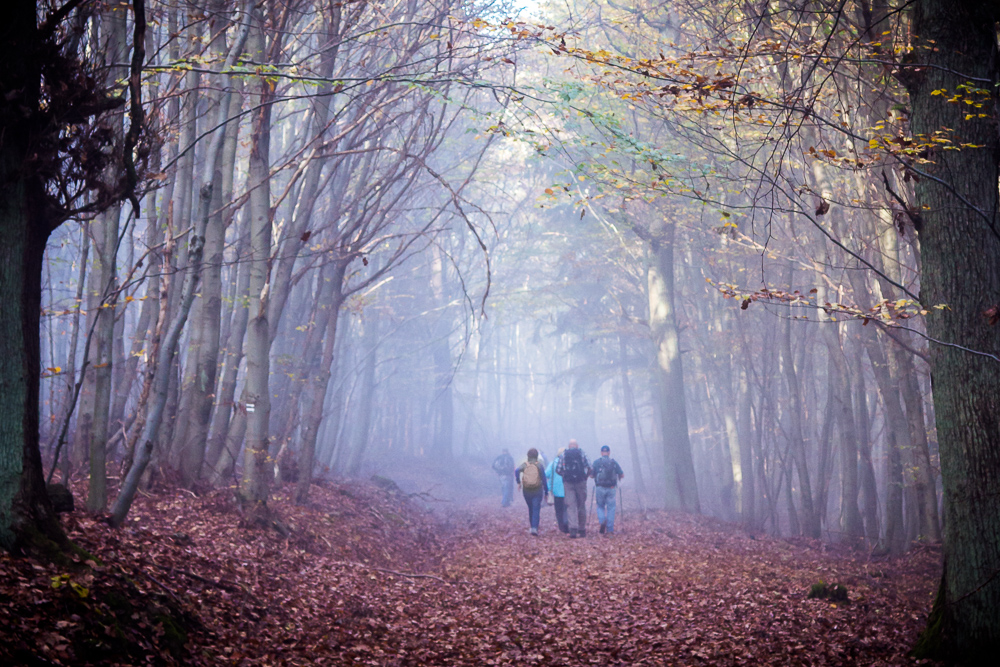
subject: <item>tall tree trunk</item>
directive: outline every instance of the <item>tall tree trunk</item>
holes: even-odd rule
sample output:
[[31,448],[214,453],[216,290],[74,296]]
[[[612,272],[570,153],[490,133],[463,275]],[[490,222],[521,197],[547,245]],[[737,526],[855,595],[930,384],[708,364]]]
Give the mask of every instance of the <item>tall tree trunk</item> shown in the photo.
[[40,59],[46,55],[37,27],[38,9],[35,2],[18,2],[6,7],[0,29],[0,90],[8,92],[0,98],[0,127],[5,128],[0,147],[0,396],[4,397],[0,409],[0,548],[15,551],[54,542],[61,546],[67,542],[45,491],[39,444],[39,370],[41,365],[39,340],[42,280],[45,245],[51,229],[44,182],[25,168],[36,149],[34,143],[42,81]]
[[334,3],[327,13],[325,5],[323,13],[326,37],[319,63],[317,94],[311,99],[312,109],[308,128],[315,144],[309,152],[305,167],[304,182],[289,226],[279,238],[275,240],[276,256],[280,258],[275,267],[269,317],[272,341],[277,334],[278,327],[291,287],[293,267],[298,254],[308,241],[310,234],[306,234],[320,191],[319,185],[325,162],[319,155],[330,118],[330,110],[334,98],[332,77],[340,46],[342,4]]
[[[346,467],[346,473],[351,476],[358,476],[372,437],[371,426],[374,405],[375,371],[378,348],[378,318],[372,317],[362,323],[364,328],[362,335],[362,353],[364,357],[364,363],[361,373],[359,392],[359,412],[354,430],[355,438]],[[434,440],[431,444],[432,457],[436,458],[434,450]],[[440,465],[449,465],[442,461]]]
[[[786,384],[788,399],[790,454],[794,462],[799,484],[799,492],[802,510],[802,528],[806,536],[816,538],[821,537],[819,515],[814,506],[814,497],[809,473],[805,439],[802,426],[802,418],[804,411],[800,385],[791,346],[791,319],[786,317],[783,324],[780,344],[781,354],[781,365]],[[792,281],[792,266],[789,262],[786,274],[786,283],[790,292]],[[789,484],[791,489],[791,478]]]
[[868,394],[863,370],[859,367],[854,380],[854,416],[858,438],[859,472],[865,534],[870,543],[877,543],[881,531],[878,512],[878,499],[877,486],[871,447],[871,426],[868,408]]
[[[208,210],[209,220],[206,228],[204,267],[201,282],[200,306],[193,324],[198,331],[197,346],[189,356],[188,365],[193,367],[192,377],[188,385],[189,403],[187,412],[182,414],[182,422],[185,426],[179,461],[183,484],[190,486],[199,478],[205,457],[210,422],[214,405],[219,356],[222,303],[222,271],[225,242],[224,208],[232,194],[234,162],[224,163],[224,150],[220,149],[213,164],[205,163],[205,170],[212,170],[205,180],[213,184],[209,200],[200,202],[199,210]],[[214,96],[219,120],[226,123],[223,130],[223,148],[238,128],[238,122],[229,122],[234,96],[230,90]],[[212,21],[209,28],[214,38],[209,48],[215,58],[221,60],[226,57],[225,26],[222,21]],[[214,16],[222,16],[225,8],[217,1]],[[201,197],[207,196],[203,187]]]
[[[995,26],[998,16],[995,4],[958,0],[917,0],[912,14],[916,67],[905,69],[912,105],[913,136],[930,136],[943,130],[964,146],[961,150],[932,150],[924,168],[932,177],[920,177],[914,188],[923,224],[919,231],[922,264],[921,301],[928,307],[946,303],[948,308],[927,315],[928,335],[950,345],[931,345],[931,361],[934,401],[944,491],[945,573],[925,639],[925,648],[940,640],[953,641],[948,656],[985,664],[994,658],[1000,639],[1000,495],[995,491],[1000,459],[1000,362],[971,351],[995,354],[1000,350],[1000,329],[985,315],[1000,302],[1000,240],[997,216],[998,157],[1000,152],[995,106],[998,59]],[[965,104],[948,103],[948,96],[955,95],[984,104],[983,115],[968,112]],[[990,83],[977,83],[980,93],[968,87],[970,80]],[[932,94],[943,89],[948,95]]]
[[[434,371],[434,385],[431,405],[432,425],[430,454],[436,459],[449,459],[453,457],[454,404],[452,387],[453,373],[450,339],[451,320],[447,306],[447,300],[444,290],[445,270],[441,248],[434,245],[432,252],[430,285],[434,300],[438,307],[435,320],[431,328],[431,347]],[[374,329],[373,323],[369,322],[365,326],[366,339]],[[366,354],[374,354],[374,349],[366,350]],[[366,432],[362,437],[369,438]]]
[[750,394],[746,368],[740,368],[737,389],[737,422],[738,434],[741,444],[740,451],[741,483],[741,518],[744,529],[752,533],[756,532],[759,528],[756,503],[755,474],[754,456],[752,442],[752,398]]
[[635,401],[629,375],[627,348],[623,335],[618,335],[619,347],[619,362],[621,379],[623,391],[623,400],[626,416],[626,424],[632,468],[632,474],[635,479],[636,488],[640,504],[646,492],[636,437],[635,420]]
[[[249,163],[249,179],[252,185],[247,212],[251,226],[250,295],[251,310],[246,343],[246,398],[247,420],[243,474],[240,487],[242,501],[250,504],[253,521],[263,519],[268,513],[267,503],[273,478],[273,463],[269,456],[270,391],[269,386],[270,360],[270,334],[267,291],[271,250],[270,187],[270,128],[273,93],[270,83],[259,77],[250,84],[250,106],[256,109],[252,117],[252,132]],[[264,20],[260,7],[253,9],[253,37],[248,45],[248,53],[263,54],[265,50]]]
[[250,270],[242,260],[249,255],[250,243],[250,227],[249,220],[244,220],[237,231],[238,237],[236,248],[237,263],[233,270],[237,272],[236,283],[236,296],[228,338],[224,350],[224,363],[222,375],[217,392],[216,406],[213,416],[209,441],[205,460],[207,471],[203,470],[207,477],[214,479],[219,464],[226,446],[232,419],[235,414],[235,393],[239,369],[244,356],[243,347],[249,319],[249,308],[242,300],[249,295]]
[[296,502],[303,505],[307,500],[313,471],[318,433],[323,420],[326,395],[334,364],[338,330],[339,312],[344,299],[343,292],[343,283],[347,264],[342,261],[336,261],[324,268],[325,289],[328,295],[324,309],[318,311],[325,316],[325,334],[323,338],[322,356],[319,360],[312,381],[308,383],[306,391],[306,408],[301,430],[301,437],[299,453],[299,478],[296,489]]
[[[61,406],[60,426],[71,418],[74,405],[74,397],[76,385],[76,363],[81,321],[81,314],[84,308],[83,298],[85,290],[87,264],[90,246],[90,237],[86,225],[81,225],[81,251],[77,281],[77,290],[74,302],[71,330],[65,373],[67,379],[66,394]],[[62,478],[64,482],[68,481],[73,468],[72,462],[72,454],[62,457]]]
[[669,509],[700,513],[700,507],[688,427],[681,351],[674,299],[674,226],[670,225],[662,236],[651,242],[652,257],[648,273],[648,294],[650,313],[650,328],[656,354],[655,374],[659,387],[659,411],[662,427],[665,474],[665,506]]
[[[164,417],[178,344],[195,298],[200,276],[206,230],[209,222],[211,191],[220,185],[210,180],[202,186],[200,214],[197,218],[188,249],[188,266],[177,306],[177,310],[159,348],[155,367],[149,371],[155,374],[151,387],[152,400],[138,443],[135,460],[126,476],[112,510],[111,525],[120,526],[126,518],[143,475],[152,457],[154,446]],[[231,70],[244,43],[250,25],[245,20],[223,66],[224,77],[223,88],[231,95],[228,84]],[[206,160],[210,165],[215,162],[221,149],[224,135],[218,130],[213,136],[206,150]],[[161,309],[166,321],[166,309]]]
[[[905,551],[907,545],[903,513],[903,469],[902,448],[906,446],[909,430],[901,405],[899,385],[891,371],[888,356],[876,330],[866,327],[861,334],[885,410],[885,432],[888,464],[887,470],[884,537],[878,548],[881,552],[899,554]],[[863,309],[870,309],[871,303],[863,275],[856,271],[852,271],[850,278],[857,303]]]

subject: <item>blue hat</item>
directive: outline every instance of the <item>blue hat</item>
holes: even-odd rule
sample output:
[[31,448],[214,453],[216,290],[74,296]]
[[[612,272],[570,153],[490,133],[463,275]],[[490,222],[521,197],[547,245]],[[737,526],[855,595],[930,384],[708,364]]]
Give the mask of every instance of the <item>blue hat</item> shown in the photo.
[[610,452],[610,450],[609,446],[605,445],[603,446],[602,446],[600,450],[602,452],[606,452],[604,451]]

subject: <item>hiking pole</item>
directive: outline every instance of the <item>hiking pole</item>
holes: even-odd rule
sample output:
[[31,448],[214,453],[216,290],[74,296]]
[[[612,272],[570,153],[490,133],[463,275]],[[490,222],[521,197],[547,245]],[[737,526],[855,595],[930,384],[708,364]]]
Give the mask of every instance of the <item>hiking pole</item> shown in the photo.
[[596,493],[596,484],[591,493],[591,501],[588,510],[586,520],[586,526],[584,527],[589,527],[589,521],[591,514],[593,510]]
[[619,496],[620,514],[621,532],[624,533],[624,506],[622,492],[622,487],[619,483],[618,488]]

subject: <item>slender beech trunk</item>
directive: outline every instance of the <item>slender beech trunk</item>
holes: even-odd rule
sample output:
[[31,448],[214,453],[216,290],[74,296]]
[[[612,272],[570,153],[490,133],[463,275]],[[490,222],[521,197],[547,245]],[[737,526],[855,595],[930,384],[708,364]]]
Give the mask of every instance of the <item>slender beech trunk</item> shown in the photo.
[[[135,461],[128,472],[112,510],[111,525],[120,526],[124,521],[130,508],[141,479],[152,457],[154,447],[167,403],[174,360],[181,335],[195,298],[200,276],[206,229],[209,222],[211,190],[219,185],[210,180],[202,186],[200,214],[197,219],[188,250],[188,265],[177,311],[170,323],[159,349],[155,367],[149,371],[156,374],[151,384],[152,401],[138,443]],[[250,23],[245,20],[223,66],[224,78],[224,88],[230,96],[228,85],[229,74],[243,46]],[[219,130],[213,136],[206,150],[206,158],[210,165],[214,163],[222,145],[223,133]],[[165,322],[167,311],[161,310]]]
[[[373,317],[361,323],[364,328],[361,338],[364,363],[361,373],[358,395],[359,411],[355,431],[355,440],[351,448],[345,472],[352,477],[359,474],[372,438],[371,428],[374,398],[376,360],[378,348],[378,319]],[[435,441],[431,440],[432,457],[434,454]],[[443,461],[441,465],[448,465]]]
[[[840,336],[839,325],[825,318],[820,318],[827,321],[823,325],[824,340],[831,363],[828,382],[834,413],[840,436],[841,515],[840,519],[843,540],[852,545],[857,546],[864,535],[864,528],[858,504],[859,491],[858,472],[858,457],[859,441],[854,414],[850,381],[850,375]],[[828,301],[821,286],[817,299],[820,303]]]
[[[814,497],[809,473],[805,439],[802,424],[802,419],[804,412],[800,385],[791,346],[791,318],[786,318],[783,324],[780,344],[781,356],[781,366],[785,381],[789,399],[788,412],[790,454],[795,465],[798,480],[802,514],[802,528],[806,536],[816,538],[821,537],[819,515],[814,506]],[[786,274],[786,282],[791,290],[792,278],[792,267],[789,262]],[[789,494],[791,494],[791,470],[789,470]],[[790,507],[794,507],[791,503],[791,495],[789,495]]]
[[207,448],[204,473],[210,478],[214,478],[229,436],[231,421],[235,415],[234,402],[239,369],[243,359],[243,346],[249,318],[249,308],[243,302],[245,296],[249,294],[250,271],[243,259],[249,256],[250,240],[250,223],[246,220],[240,224],[236,249],[237,263],[233,270],[237,273],[235,284],[238,303],[234,304],[232,321],[227,341],[224,350],[224,366],[217,392],[216,405],[212,421],[210,438]]
[[[452,385],[453,373],[450,341],[449,336],[451,325],[444,287],[444,268],[442,252],[438,246],[434,246],[432,252],[430,288],[435,302],[439,309],[431,331],[431,347],[434,371],[434,383],[431,407],[432,425],[430,454],[435,458],[441,460],[451,459],[453,455],[454,407]],[[370,321],[365,327],[366,337],[374,327]],[[366,354],[374,354],[374,350],[366,350]],[[366,432],[363,437],[369,437]]]
[[303,505],[307,500],[312,477],[318,432],[323,419],[325,400],[335,358],[340,307],[344,301],[343,284],[347,263],[343,260],[333,262],[323,273],[329,272],[326,285],[330,292],[324,313],[326,317],[325,334],[323,341],[322,356],[312,382],[308,384],[306,403],[308,407],[303,420],[299,456],[299,477],[296,489],[296,502]]
[[[263,520],[268,514],[267,503],[273,478],[273,463],[269,456],[270,389],[269,384],[271,338],[268,317],[268,296],[269,262],[271,253],[270,180],[270,129],[273,92],[270,83],[259,77],[249,85],[251,107],[256,109],[251,117],[252,129],[248,177],[252,187],[247,212],[251,228],[251,248],[249,293],[251,310],[246,343],[246,440],[243,473],[240,488],[242,501],[250,505],[251,519],[255,521]],[[254,31],[247,48],[251,58],[263,59],[265,50],[264,22],[261,8],[255,7],[253,11]]]
[[[188,365],[193,367],[192,377],[188,385],[188,410],[182,414],[182,422],[185,426],[179,460],[183,484],[190,486],[199,478],[205,455],[213,407],[219,363],[220,333],[222,305],[222,271],[225,235],[224,207],[232,194],[234,162],[224,163],[224,150],[220,149],[213,164],[206,163],[204,168],[212,173],[205,179],[213,184],[208,202],[201,201],[199,210],[209,210],[204,253],[204,265],[200,291],[200,305],[194,325],[198,331],[197,346],[190,355]],[[226,51],[224,24],[220,21],[209,25],[214,37],[209,51],[218,59],[225,58]],[[216,100],[218,118],[227,121],[231,117],[230,108],[235,95],[223,90]],[[223,132],[223,146],[238,127],[238,122],[227,122]],[[220,16],[224,8],[216,2]],[[207,196],[203,187],[201,197]],[[229,184],[229,193],[224,186]]]
[[623,390],[623,400],[626,416],[627,433],[629,441],[629,447],[632,465],[632,474],[635,479],[635,485],[640,504],[643,502],[643,498],[646,492],[636,437],[635,422],[635,402],[629,374],[627,347],[623,336],[618,335],[619,347],[619,362],[621,379]]
[[[900,401],[900,389],[890,370],[888,357],[875,329],[865,327],[861,335],[885,410],[887,459],[888,457],[885,511],[885,531],[878,550],[887,553],[899,554],[906,550],[906,537],[903,519],[903,466],[901,449],[906,445],[908,427]],[[871,301],[863,275],[856,271],[851,271],[850,278],[857,303],[863,309],[870,308]]]
[[272,342],[277,333],[278,327],[291,287],[292,270],[296,258],[311,236],[306,234],[320,191],[319,185],[325,162],[318,154],[330,120],[330,110],[334,98],[332,76],[339,52],[342,8],[341,3],[335,3],[327,12],[324,6],[324,26],[326,33],[319,65],[317,94],[312,98],[312,110],[309,126],[315,145],[310,152],[305,170],[304,181],[290,225],[275,243],[279,260],[275,267],[269,317]]
[[740,455],[740,462],[742,482],[741,489],[741,518],[744,529],[752,533],[756,532],[759,528],[756,499],[754,458],[752,440],[752,398],[750,394],[746,368],[740,368],[737,389],[737,420],[738,436],[741,442]]
[[[83,298],[85,290],[87,264],[90,246],[90,237],[86,225],[81,225],[81,254],[79,260],[77,279],[77,290],[74,302],[71,329],[71,334],[66,363],[65,375],[67,379],[65,396],[61,404],[62,412],[59,423],[62,424],[70,419],[73,410],[76,379],[76,362],[81,320],[81,313],[83,309]],[[62,476],[64,483],[68,480],[72,471],[71,455],[63,456]]]
[[871,426],[868,408],[868,395],[863,368],[858,368],[854,376],[854,418],[858,435],[859,472],[862,507],[866,538],[873,544],[878,541],[881,530],[879,519],[877,486],[871,447]]

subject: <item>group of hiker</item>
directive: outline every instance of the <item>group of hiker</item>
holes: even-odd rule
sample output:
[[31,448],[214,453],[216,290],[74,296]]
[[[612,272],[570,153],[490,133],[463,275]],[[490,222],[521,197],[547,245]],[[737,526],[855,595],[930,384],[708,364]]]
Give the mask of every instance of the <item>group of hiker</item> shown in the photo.
[[624,474],[619,464],[610,457],[610,448],[606,445],[601,447],[601,456],[591,464],[575,440],[570,440],[566,448],[559,449],[556,457],[546,465],[536,448],[527,450],[527,460],[515,467],[514,459],[506,448],[493,462],[493,469],[501,479],[502,507],[509,507],[513,499],[513,489],[515,482],[521,491],[528,507],[530,534],[538,536],[541,508],[551,494],[559,530],[573,538],[581,538],[586,536],[588,479],[595,479],[594,496],[600,533],[607,536],[614,534],[616,501],[615,496],[619,481],[623,479]]

